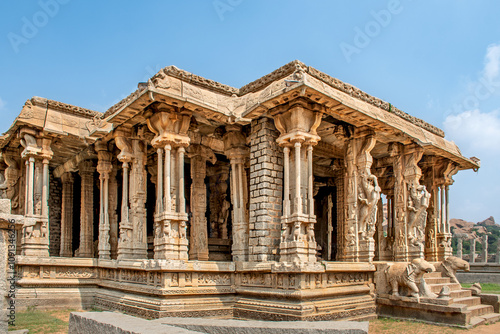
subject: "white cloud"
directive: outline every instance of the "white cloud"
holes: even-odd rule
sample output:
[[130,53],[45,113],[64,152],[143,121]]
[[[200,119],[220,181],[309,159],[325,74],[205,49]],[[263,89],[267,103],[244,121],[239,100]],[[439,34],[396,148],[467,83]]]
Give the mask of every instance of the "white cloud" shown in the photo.
[[483,71],[484,76],[488,81],[492,81],[497,78],[500,73],[500,44],[492,44],[488,46],[487,51],[485,58],[485,63]]
[[479,110],[467,111],[454,115],[447,116],[444,122],[444,127],[448,138],[456,142],[459,146],[466,149],[465,154],[488,154],[500,152],[500,112],[497,110],[487,113],[483,113]]

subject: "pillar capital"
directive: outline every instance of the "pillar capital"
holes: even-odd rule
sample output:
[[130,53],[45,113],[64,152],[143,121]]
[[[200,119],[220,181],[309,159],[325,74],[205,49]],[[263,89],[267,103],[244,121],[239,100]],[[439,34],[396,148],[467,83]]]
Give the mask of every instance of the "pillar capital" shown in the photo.
[[191,112],[186,110],[178,111],[176,107],[164,104],[160,104],[147,109],[144,115],[147,120],[147,126],[155,135],[151,142],[152,146],[156,148],[163,148],[167,143],[174,147],[181,146],[189,146],[190,139],[187,133],[191,122]]

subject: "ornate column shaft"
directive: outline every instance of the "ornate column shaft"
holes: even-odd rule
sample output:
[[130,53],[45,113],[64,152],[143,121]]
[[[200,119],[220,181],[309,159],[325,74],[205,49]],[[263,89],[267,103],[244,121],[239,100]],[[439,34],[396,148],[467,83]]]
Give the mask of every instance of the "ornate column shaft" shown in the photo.
[[109,195],[108,201],[109,203],[109,210],[108,210],[110,230],[110,255],[112,259],[116,259],[118,255],[118,238],[119,234],[118,229],[118,215],[117,211],[118,201],[118,183],[116,178],[117,174],[116,166],[114,166],[111,171],[109,175]]
[[78,168],[81,179],[81,202],[80,225],[80,243],[78,253],[78,257],[83,257],[90,258],[94,256],[94,225],[93,200],[94,178],[95,167],[92,162],[87,160],[80,163]]
[[70,172],[66,172],[61,176],[62,186],[62,202],[61,225],[60,257],[72,257],[73,255],[72,247],[73,229],[73,193],[74,177]]
[[147,175],[146,169],[147,157],[147,150],[145,142],[140,138],[139,134],[134,134],[132,141],[133,157],[131,165],[129,180],[129,219],[132,226],[132,246],[134,259],[147,259],[147,230],[146,221],[147,217],[145,204],[147,199],[147,191],[146,187]]
[[111,259],[110,231],[109,214],[109,175],[112,169],[111,160],[112,156],[110,152],[108,152],[108,148],[106,143],[95,144],[98,155],[98,161],[97,170],[100,175],[100,207],[99,226],[98,257],[101,259]]
[[[237,125],[226,125],[226,132],[223,137],[225,154],[229,158],[231,167],[230,176],[230,184],[231,200],[233,208],[232,217],[232,235],[233,237],[232,252],[233,261],[247,261],[249,254],[249,237],[248,218],[246,214],[247,197],[245,195],[247,182],[244,167],[245,160],[249,155],[249,151],[246,145],[246,139],[242,132],[241,126]],[[228,210],[230,205],[228,205],[222,209]]]
[[114,137],[116,146],[121,150],[117,157],[117,158],[122,164],[122,189],[121,212],[121,221],[119,227],[119,237],[117,255],[118,260],[125,259],[133,259],[133,254],[132,239],[133,227],[129,219],[129,165],[133,158],[133,152],[132,145],[129,139],[131,135],[129,131],[123,130],[119,131],[115,131]]
[[452,178],[458,171],[458,166],[450,160],[443,159],[439,162],[439,166],[437,169],[437,179],[436,183],[440,186],[441,192],[441,196],[440,200],[441,204],[440,213],[440,232],[437,236],[438,244],[438,261],[442,261],[452,255],[451,241],[452,237],[449,224],[449,187],[454,182]]
[[209,257],[208,246],[208,237],[206,213],[207,201],[205,180],[206,174],[206,164],[209,159],[213,165],[216,161],[215,154],[209,149],[200,145],[193,145],[188,148],[189,155],[191,158],[191,176],[192,180],[191,189],[191,210],[192,214],[189,256],[190,259],[197,260],[207,261]]

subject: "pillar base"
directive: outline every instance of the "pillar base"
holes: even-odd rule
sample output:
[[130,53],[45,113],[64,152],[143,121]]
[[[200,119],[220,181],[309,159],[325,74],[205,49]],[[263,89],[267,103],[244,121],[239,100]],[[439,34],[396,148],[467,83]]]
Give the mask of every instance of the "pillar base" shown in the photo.
[[186,237],[186,230],[187,214],[171,213],[165,213],[156,217],[155,218],[155,228],[154,251],[154,259],[161,260],[188,260],[188,245],[189,243]]
[[22,245],[21,250],[22,250],[21,254],[26,256],[30,256],[49,257],[48,221],[44,220],[40,218],[26,217],[24,223],[23,228]]
[[450,256],[452,256],[452,251],[451,242],[452,234],[446,233],[442,233],[437,235],[438,245],[438,261],[443,261]]

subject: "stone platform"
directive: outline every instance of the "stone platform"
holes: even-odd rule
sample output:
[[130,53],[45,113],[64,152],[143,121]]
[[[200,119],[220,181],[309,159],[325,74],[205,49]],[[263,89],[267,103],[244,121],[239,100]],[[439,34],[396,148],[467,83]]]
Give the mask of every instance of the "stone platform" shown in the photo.
[[229,320],[194,318],[163,318],[151,321],[113,312],[73,312],[70,317],[68,334],[104,333],[115,334],[176,333],[183,334],[193,333],[226,334],[271,334],[278,333],[297,334],[302,333],[361,334],[368,333],[369,322],[335,321],[303,322],[305,321],[284,322]]
[[348,320],[368,320],[376,318],[373,276],[376,267],[368,263],[343,263],[325,262],[309,267],[288,266],[274,262],[261,263],[245,262],[181,261],[137,260],[119,261],[113,260],[50,258],[36,258],[17,256],[17,268],[20,276],[17,302],[20,309],[32,306],[39,308],[88,308],[95,307],[103,310],[118,311],[150,319],[166,317],[216,317],[287,321]]

